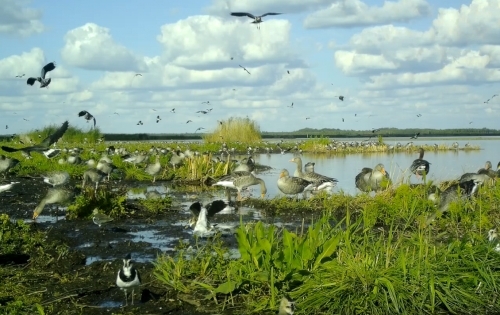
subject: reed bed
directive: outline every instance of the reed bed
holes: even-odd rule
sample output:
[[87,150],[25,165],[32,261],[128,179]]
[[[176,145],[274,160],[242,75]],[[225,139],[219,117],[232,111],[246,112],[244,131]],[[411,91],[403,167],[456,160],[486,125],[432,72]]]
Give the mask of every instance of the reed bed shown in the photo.
[[232,117],[228,119],[220,121],[212,132],[204,135],[203,139],[207,142],[240,142],[248,144],[258,143],[262,139],[259,125],[254,121],[248,118],[236,117]]

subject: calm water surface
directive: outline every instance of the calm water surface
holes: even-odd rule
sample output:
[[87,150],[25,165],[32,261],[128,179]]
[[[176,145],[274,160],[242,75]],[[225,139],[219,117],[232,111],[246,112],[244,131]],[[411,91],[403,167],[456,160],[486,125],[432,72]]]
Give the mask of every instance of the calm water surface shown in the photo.
[[[301,157],[304,165],[310,161],[316,163],[315,172],[336,178],[339,182],[336,189],[351,194],[359,193],[354,184],[354,179],[364,166],[372,168],[379,163],[383,163],[393,180],[398,180],[409,175],[408,168],[418,156],[418,152],[408,152],[404,150],[394,152],[347,154],[348,155],[331,153],[321,154],[302,153]],[[466,172],[475,172],[483,166],[487,160],[491,161],[494,169],[500,160],[500,137],[463,137],[459,138],[448,137],[446,138],[420,138],[416,140],[412,140],[415,146],[423,145],[444,144],[450,145],[457,140],[461,148],[468,142],[473,146],[479,146],[482,150],[454,150],[426,151],[424,158],[431,163],[428,179],[437,182],[445,180],[455,179]],[[274,167],[268,172],[257,175],[266,182],[269,198],[281,194],[277,187],[277,180],[281,169],[286,168],[292,175],[296,165],[289,160],[293,158],[293,153],[283,154],[268,154],[254,155],[257,163]],[[408,142],[409,138],[384,138],[385,142],[390,145],[399,142],[404,145]],[[419,182],[413,175],[410,182],[415,183]],[[258,195],[258,188],[252,188],[254,195]],[[338,139],[342,141],[352,141],[344,139]]]

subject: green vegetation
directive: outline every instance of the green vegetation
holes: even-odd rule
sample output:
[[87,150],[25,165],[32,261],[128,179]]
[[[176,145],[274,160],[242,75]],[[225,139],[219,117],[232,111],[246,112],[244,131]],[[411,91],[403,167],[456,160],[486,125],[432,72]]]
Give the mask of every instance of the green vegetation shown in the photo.
[[230,259],[230,251],[218,237],[193,251],[181,243],[175,257],[161,256],[157,259],[155,275],[165,286],[175,290],[182,296],[194,296],[213,301],[219,309],[236,309],[241,313],[262,313],[266,310],[276,310],[280,298],[286,293],[298,302],[298,314],[449,314],[464,313],[473,314],[493,312],[500,307],[498,283],[499,279],[498,266],[500,254],[494,251],[495,244],[488,243],[487,232],[499,218],[500,186],[482,189],[475,200],[451,205],[448,215],[437,219],[429,228],[423,228],[422,221],[436,208],[427,198],[428,187],[422,185],[414,188],[404,184],[397,188],[384,191],[372,197],[368,195],[350,196],[340,193],[329,196],[321,194],[307,201],[298,201],[288,198],[279,198],[258,202],[273,213],[300,211],[314,211],[323,215],[294,231],[262,223],[241,225],[236,233],[240,258]]
[[116,217],[126,214],[125,203],[127,198],[126,194],[126,190],[122,189],[114,190],[107,189],[101,185],[94,193],[94,187],[85,187],[82,191],[82,193],[78,195],[73,203],[67,208],[67,217],[70,219],[90,217],[94,209],[97,208],[101,209],[102,213],[115,217]]
[[[70,125],[60,141],[63,145],[64,143],[81,144],[96,144],[103,135],[100,131],[99,127],[97,127],[88,131],[84,131],[81,129]],[[22,139],[26,143],[30,142],[29,140],[36,142],[40,141],[44,139],[55,132],[59,128],[61,127],[61,124],[58,125],[55,124],[48,126],[41,130],[32,130],[13,139],[16,141]]]
[[205,142],[213,143],[232,142],[241,142],[247,144],[256,143],[261,141],[261,135],[259,126],[256,122],[248,118],[232,117],[227,120],[224,120],[220,122],[212,133],[203,135]]
[[143,207],[149,212],[153,214],[157,214],[161,213],[165,211],[168,211],[172,204],[172,198],[168,196],[166,196],[162,198],[148,199],[141,199],[139,200],[139,204]]

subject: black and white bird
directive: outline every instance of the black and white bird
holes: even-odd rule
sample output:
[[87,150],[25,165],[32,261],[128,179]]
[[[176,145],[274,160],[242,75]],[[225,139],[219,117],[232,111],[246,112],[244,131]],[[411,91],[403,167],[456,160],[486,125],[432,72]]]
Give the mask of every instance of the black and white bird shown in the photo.
[[200,127],[196,129],[195,133],[198,131],[205,129],[204,127]]
[[422,158],[424,158],[424,149],[420,147],[419,152],[419,158],[414,160],[410,167],[410,171],[418,177],[421,176],[424,178],[429,174],[430,167],[430,163]]
[[279,15],[282,13],[276,13],[272,12],[266,13],[260,16],[256,16],[250,13],[244,12],[231,12],[231,16],[243,17],[246,16],[250,18],[254,19],[253,24],[257,24],[257,28],[261,29],[260,28],[259,24],[263,22],[262,18],[266,16],[273,15]]
[[16,75],[16,78],[21,78],[25,76],[25,74],[21,74],[23,75]]
[[415,136],[410,137],[410,139],[418,139],[418,138],[420,134],[420,132],[419,132],[414,135]]
[[160,123],[158,122],[162,120],[161,119],[159,115],[157,115],[156,119],[156,123]]
[[240,67],[249,74],[251,74],[246,68],[240,65],[238,66]]
[[118,272],[116,280],[116,284],[120,289],[124,291],[125,295],[125,305],[128,305],[128,297],[127,292],[129,289],[132,291],[131,302],[133,306],[133,298],[135,289],[141,285],[141,280],[139,272],[131,263],[131,254],[128,254],[123,260],[123,266]]
[[206,114],[209,112],[205,111],[198,111],[195,113],[199,113]]
[[173,113],[175,113],[175,108],[174,108],[170,111]]
[[140,121],[136,124],[139,125],[143,125],[143,123],[144,122]]
[[78,113],[79,118],[83,116],[84,119],[88,121],[93,120],[94,128],[96,125],[96,121],[95,117],[88,112],[89,111],[83,110]]
[[291,105],[287,106],[288,107],[293,108],[294,104],[292,101]]
[[69,124],[66,120],[61,127],[42,141],[40,144],[28,147],[20,148],[15,148],[4,146],[1,147],[3,151],[10,152],[15,152],[20,151],[24,153],[23,155],[27,156],[29,158],[31,152],[37,152],[42,153],[49,150],[51,145],[57,142],[64,134],[68,128]]
[[202,104],[209,104],[211,102],[207,101],[206,102],[202,102]]
[[339,100],[344,101],[344,96],[340,95],[341,96],[336,96],[334,97],[338,97]]
[[51,82],[51,78],[45,79],[46,74],[56,68],[56,66],[55,62],[51,62],[44,66],[41,71],[41,76],[36,78],[32,77],[28,78],[27,80],[27,84],[33,86],[33,85],[36,81],[40,82],[40,88],[48,87],[48,86]]

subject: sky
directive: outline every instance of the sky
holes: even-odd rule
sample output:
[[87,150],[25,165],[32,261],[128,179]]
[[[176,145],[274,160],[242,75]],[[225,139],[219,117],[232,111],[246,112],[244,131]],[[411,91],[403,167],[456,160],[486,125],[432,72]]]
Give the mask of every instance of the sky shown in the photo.
[[[374,128],[499,128],[500,96],[484,103],[500,90],[500,31],[498,19],[500,15],[500,0],[443,0],[437,1],[413,0],[214,0],[154,1],[150,0],[104,1],[54,1],[0,0],[0,134],[20,133],[69,120],[70,124],[87,130],[92,125],[77,114],[84,109],[94,116],[103,133],[191,133],[201,127],[212,131],[219,121],[234,117],[248,117],[257,121],[262,131],[292,131],[304,128],[336,128],[350,130],[366,130]],[[39,77],[42,66],[53,61],[58,66],[46,76],[52,79],[49,89],[26,85],[27,77]],[[264,17],[259,30],[249,17],[232,17],[229,12],[249,12],[255,15],[274,12],[283,14]],[[208,114],[195,112],[212,109]]]

